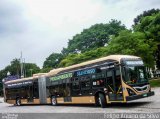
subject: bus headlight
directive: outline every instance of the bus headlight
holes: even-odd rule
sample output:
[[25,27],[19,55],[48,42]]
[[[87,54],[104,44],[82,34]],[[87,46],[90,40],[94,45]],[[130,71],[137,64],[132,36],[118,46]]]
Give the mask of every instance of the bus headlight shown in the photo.
[[107,88],[104,88],[104,89],[105,94],[109,93],[108,92]]

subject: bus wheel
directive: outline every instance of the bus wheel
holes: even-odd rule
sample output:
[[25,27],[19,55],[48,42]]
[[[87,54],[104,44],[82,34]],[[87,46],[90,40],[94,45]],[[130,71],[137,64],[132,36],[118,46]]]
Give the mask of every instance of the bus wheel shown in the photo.
[[20,99],[18,97],[16,100],[16,105],[19,106],[21,105]]
[[100,93],[98,99],[99,103],[102,108],[105,108],[106,106],[106,100],[103,94]]
[[57,104],[57,100],[55,96],[52,96],[51,99],[51,104],[54,106],[58,105]]
[[95,96],[95,106],[98,107],[100,106],[99,101],[99,95],[97,96]]

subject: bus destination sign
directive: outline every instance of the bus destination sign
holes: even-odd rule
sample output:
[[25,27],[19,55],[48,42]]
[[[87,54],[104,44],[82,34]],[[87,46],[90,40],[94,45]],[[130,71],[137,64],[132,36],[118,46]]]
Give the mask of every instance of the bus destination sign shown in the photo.
[[89,69],[78,71],[76,72],[76,76],[80,76],[90,74],[96,73],[96,69],[94,67],[93,69]]
[[32,84],[32,81],[27,81],[23,82],[20,82],[8,84],[7,85],[8,88],[13,87],[17,87],[24,86]]
[[68,73],[64,74],[52,77],[49,79],[53,81],[62,79],[71,78],[72,77],[72,73]]

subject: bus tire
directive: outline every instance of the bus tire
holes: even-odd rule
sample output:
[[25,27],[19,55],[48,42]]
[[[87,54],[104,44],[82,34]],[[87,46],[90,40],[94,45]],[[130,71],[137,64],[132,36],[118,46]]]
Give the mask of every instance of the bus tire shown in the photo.
[[19,98],[17,98],[16,101],[16,105],[19,106],[21,105],[21,102]]
[[51,99],[51,104],[54,106],[58,105],[57,104],[57,100],[55,96],[52,96]]
[[99,94],[98,100],[101,107],[104,108],[106,107],[106,100],[104,95],[100,93]]
[[99,99],[99,95],[95,95],[95,106],[98,107],[100,106],[99,101],[98,97]]

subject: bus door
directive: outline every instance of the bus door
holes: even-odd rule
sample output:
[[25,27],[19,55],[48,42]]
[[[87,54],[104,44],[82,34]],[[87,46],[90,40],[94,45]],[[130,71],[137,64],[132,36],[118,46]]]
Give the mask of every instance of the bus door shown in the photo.
[[29,85],[28,88],[28,102],[33,102],[33,85]]
[[76,77],[72,79],[71,95],[73,96],[80,96],[81,95],[80,84],[79,79],[80,78]]
[[110,69],[107,71],[107,79],[106,83],[107,83],[108,92],[109,100],[112,101],[121,101],[123,100],[122,87],[121,79],[120,75],[120,71],[119,67],[114,68]]

